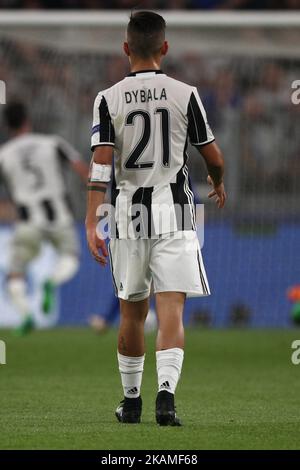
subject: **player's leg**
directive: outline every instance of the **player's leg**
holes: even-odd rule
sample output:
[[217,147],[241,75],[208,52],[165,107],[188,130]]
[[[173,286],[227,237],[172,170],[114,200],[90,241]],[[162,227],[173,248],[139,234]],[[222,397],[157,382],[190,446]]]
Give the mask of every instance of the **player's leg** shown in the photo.
[[124,396],[124,400],[120,404],[116,411],[116,417],[120,422],[131,423],[140,423],[142,409],[141,388],[144,365],[145,354],[144,333],[144,325],[147,314],[149,310],[149,298],[135,302],[120,299],[120,323],[118,339],[118,362]]
[[55,299],[55,289],[59,286],[71,280],[79,269],[79,243],[75,227],[71,226],[59,227],[51,230],[45,231],[45,236],[53,245],[57,251],[58,255],[58,259],[48,279],[43,283],[43,291],[42,310],[47,314],[53,310]]
[[174,401],[174,396],[181,372],[184,354],[184,332],[182,319],[185,299],[186,295],[208,295],[209,291],[198,242],[195,232],[182,232],[157,240],[153,245],[150,265],[153,277],[159,326],[156,357],[157,361],[158,387],[158,393],[156,405],[156,414],[157,422],[162,425],[180,425],[176,417]]
[[144,337],[144,325],[149,309],[149,298],[138,301],[131,301],[120,299],[120,322],[118,340],[118,353],[130,357],[140,357],[144,355],[145,348]]
[[158,320],[158,331],[156,347],[156,357],[158,384],[158,393],[156,401],[156,418],[159,425],[170,425],[177,426],[181,424],[175,413],[175,408],[174,397],[176,389],[181,373],[184,354],[184,339],[183,312],[186,294],[181,292],[161,292],[156,294],[156,308]]
[[120,300],[120,322],[118,342],[118,361],[124,395],[124,399],[115,412],[119,422],[136,423],[140,422],[142,403],[140,393],[144,363],[144,324],[149,308],[149,299],[151,278],[148,265],[149,247],[148,240],[111,240],[109,248],[111,267],[116,292]]
[[16,227],[11,246],[11,252],[7,277],[7,290],[10,297],[11,301],[20,315],[22,319],[19,327],[15,330],[16,334],[21,335],[25,334],[31,330],[34,326],[32,315],[30,298],[27,291],[26,272],[28,264],[37,256],[40,250],[41,240],[41,236],[38,229],[28,224],[21,224]]
[[158,331],[156,349],[157,370],[158,378],[158,391],[166,390],[174,395],[180,377],[184,353],[184,337],[183,314],[185,299],[185,294],[181,292],[162,292],[156,294],[156,307],[158,319]]
[[160,292],[156,294],[156,308],[158,319],[158,332],[156,346],[156,351],[166,350],[172,348],[177,348],[184,349],[184,337],[183,316],[183,312],[186,295],[181,292]]

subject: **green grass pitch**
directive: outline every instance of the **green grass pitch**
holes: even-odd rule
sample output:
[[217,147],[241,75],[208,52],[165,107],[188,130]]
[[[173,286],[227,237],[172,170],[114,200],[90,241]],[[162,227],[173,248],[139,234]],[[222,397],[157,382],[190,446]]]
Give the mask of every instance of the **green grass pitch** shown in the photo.
[[116,330],[98,337],[86,329],[56,329],[51,331],[41,331],[21,339],[13,338],[9,332],[0,332],[0,338],[7,343],[7,365],[0,365],[0,422],[1,430],[0,449],[165,449],[299,449],[300,415],[300,398],[299,389],[300,367],[291,363],[291,344],[294,339],[300,339],[300,330],[285,330],[261,331],[257,330],[233,331],[229,330],[187,331],[184,369],[177,395],[177,409],[185,426],[181,428],[159,428],[154,421],[154,406],[156,391],[156,375],[154,357],[154,335],[147,336],[147,351],[142,392],[144,405],[141,425],[121,425],[115,420],[114,411],[121,397],[120,381],[116,362]]

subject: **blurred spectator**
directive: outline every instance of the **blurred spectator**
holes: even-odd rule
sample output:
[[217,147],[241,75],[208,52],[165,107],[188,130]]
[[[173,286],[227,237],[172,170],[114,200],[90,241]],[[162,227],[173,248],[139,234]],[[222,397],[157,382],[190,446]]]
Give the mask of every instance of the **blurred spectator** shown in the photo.
[[282,3],[284,3],[283,8],[291,9],[293,10],[300,9],[300,0],[286,0]]
[[[258,58],[244,58],[232,59],[216,54],[211,57],[203,57],[196,51],[167,58],[163,66],[164,71],[175,78],[197,86],[207,112],[208,118],[218,141],[224,152],[227,164],[227,185],[230,189],[230,202],[237,201],[249,192],[256,195],[265,190],[272,193],[299,191],[300,165],[300,137],[299,128],[300,106],[292,105],[289,94],[291,79],[299,76],[298,60],[281,62],[275,59],[265,62]],[[58,133],[74,143],[89,160],[90,156],[90,144],[89,139],[93,101],[98,91],[106,88],[126,76],[129,70],[126,57],[121,54],[102,54],[91,52],[69,52],[24,41],[0,38],[0,77],[9,84],[9,97],[22,95],[30,107],[36,129],[41,132]],[[197,158],[190,159],[191,173],[196,186],[204,180],[205,172],[201,171],[201,159]],[[5,140],[5,131],[0,124],[0,143]],[[76,208],[83,204],[79,201]]]
[[237,163],[239,158],[239,144],[237,134],[237,129],[239,129],[240,115],[240,111],[242,100],[236,76],[231,68],[222,66],[224,67],[217,68],[210,84],[210,88],[203,96],[204,104],[212,127],[218,142],[223,151],[226,156],[226,186],[230,188],[231,197],[234,199],[238,189],[238,167]]
[[284,70],[279,64],[273,63],[267,63],[262,70],[260,84],[246,96],[244,104],[245,134],[245,156],[247,164],[247,180],[249,184],[255,187],[255,191],[280,191],[289,189],[288,178],[288,164],[287,143],[285,136],[287,122],[285,118],[287,114],[290,101],[287,97],[285,91],[287,90],[284,78]]
[[125,55],[119,56],[121,55],[115,55],[108,58],[106,68],[107,66],[106,74],[106,78],[108,85],[108,86],[112,86],[114,84],[118,81],[122,80],[130,71],[128,61]]
[[168,0],[163,8],[168,9],[184,9],[188,7],[190,3],[185,0]]
[[191,3],[192,8],[203,9],[215,9],[238,10],[257,10],[280,9],[290,8],[293,9],[300,9],[300,0],[192,0]]
[[[251,10],[272,9],[300,9],[300,0],[163,0],[145,0],[138,7],[145,9],[157,8],[166,9],[187,9],[189,8],[206,10],[211,9],[242,10],[247,9]],[[38,9],[130,9],[137,8],[137,4],[136,0],[49,0],[0,0],[0,8],[15,8]]]
[[23,0],[23,8],[28,9],[38,9],[42,7],[42,2],[39,0]]
[[0,0],[0,8],[7,9],[20,8],[24,7],[23,1],[21,0]]

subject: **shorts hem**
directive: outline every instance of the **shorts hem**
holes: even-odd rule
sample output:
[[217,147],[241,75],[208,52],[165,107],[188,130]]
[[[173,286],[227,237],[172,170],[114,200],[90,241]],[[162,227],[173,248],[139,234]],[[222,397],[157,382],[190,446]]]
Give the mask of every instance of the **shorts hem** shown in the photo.
[[154,290],[154,294],[166,292],[180,292],[186,294],[186,295],[188,298],[193,297],[207,297],[211,295],[211,293],[210,292],[206,293],[202,291],[188,290],[184,290],[181,288],[178,289],[174,288],[166,288],[164,289],[160,289]]
[[136,302],[147,299],[150,295],[150,291],[148,291],[137,295],[133,294],[129,295],[123,295],[118,293],[117,296],[118,298],[132,302]]

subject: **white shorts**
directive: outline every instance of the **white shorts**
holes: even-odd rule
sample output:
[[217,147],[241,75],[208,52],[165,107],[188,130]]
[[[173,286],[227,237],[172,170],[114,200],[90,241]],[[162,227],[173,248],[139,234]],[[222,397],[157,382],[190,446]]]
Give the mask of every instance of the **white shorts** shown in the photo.
[[25,273],[27,266],[39,253],[43,242],[46,241],[52,244],[52,245],[57,251],[59,255],[69,255],[79,257],[79,243],[75,227],[72,225],[55,227],[51,229],[42,229],[30,223],[21,222],[17,224],[15,230],[11,243],[11,250],[8,273]]
[[138,301],[149,297],[152,281],[153,282],[154,293],[174,291],[186,293],[187,297],[211,295],[203,263],[196,231],[185,231],[162,235],[157,239],[111,239],[109,249],[111,268],[116,294],[121,299],[133,301]]

